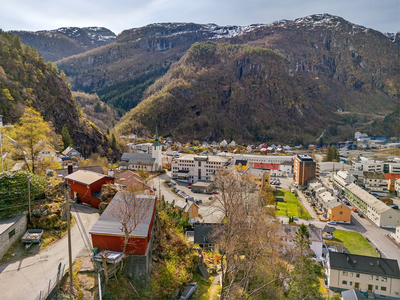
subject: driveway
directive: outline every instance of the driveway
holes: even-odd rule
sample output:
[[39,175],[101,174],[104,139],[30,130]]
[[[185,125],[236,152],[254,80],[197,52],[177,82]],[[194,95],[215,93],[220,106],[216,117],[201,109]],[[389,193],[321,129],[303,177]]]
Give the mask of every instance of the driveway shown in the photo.
[[[49,280],[53,281],[56,277],[59,263],[65,264],[67,269],[69,264],[68,259],[68,241],[67,236],[47,249],[33,256],[14,262],[0,265],[0,289],[1,293],[0,298],[6,300],[28,300],[35,299],[39,296],[40,291],[47,290],[49,286]],[[73,214],[75,218],[75,223],[71,231],[72,245],[72,259],[82,256],[87,256],[92,247],[88,238],[88,232],[100,216],[97,213],[97,209],[84,205],[76,205],[79,215],[73,210]]]

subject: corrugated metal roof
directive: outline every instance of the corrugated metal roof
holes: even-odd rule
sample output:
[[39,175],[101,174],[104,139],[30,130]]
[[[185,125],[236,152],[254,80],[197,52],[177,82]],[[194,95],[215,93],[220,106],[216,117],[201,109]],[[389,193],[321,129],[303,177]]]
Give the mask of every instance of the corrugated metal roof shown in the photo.
[[84,184],[89,185],[97,181],[106,177],[112,179],[112,177],[94,172],[83,170],[79,170],[65,177],[67,179],[78,182]]
[[[131,200],[134,194],[124,191],[119,191],[114,197],[106,209],[97,221],[89,232],[91,234],[108,235],[112,235],[123,236],[124,234],[121,230],[121,223],[114,217],[114,213],[116,209],[121,203]],[[155,209],[155,197],[150,195],[136,195],[136,200],[142,203],[144,202],[146,207],[148,207],[148,212],[142,222],[138,224],[136,228],[129,236],[136,237],[147,237],[150,225],[151,220]],[[121,205],[125,207],[125,203]]]

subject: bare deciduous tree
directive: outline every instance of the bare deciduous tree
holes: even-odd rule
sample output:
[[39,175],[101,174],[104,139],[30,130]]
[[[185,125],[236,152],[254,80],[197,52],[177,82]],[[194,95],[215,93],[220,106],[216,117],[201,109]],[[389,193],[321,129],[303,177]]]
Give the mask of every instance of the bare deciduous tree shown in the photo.
[[264,205],[254,183],[249,180],[246,176],[232,169],[217,174],[216,185],[220,192],[216,197],[215,205],[224,214],[224,231],[220,236],[219,246],[222,256],[221,264],[222,278],[221,299],[253,299],[262,295],[276,295],[273,299],[279,299],[283,289],[283,280],[287,272],[287,264],[281,259],[279,251],[280,240],[277,238],[276,231],[278,224],[269,210]]
[[148,218],[151,218],[152,213],[154,205],[154,198],[146,195],[146,197],[140,197],[139,190],[137,186],[131,186],[125,191],[120,191],[113,200],[110,202],[108,210],[110,211],[110,215],[122,225],[118,228],[124,233],[124,244],[123,249],[124,257],[126,257],[126,251],[129,240],[130,234],[134,232],[138,225],[143,222]]

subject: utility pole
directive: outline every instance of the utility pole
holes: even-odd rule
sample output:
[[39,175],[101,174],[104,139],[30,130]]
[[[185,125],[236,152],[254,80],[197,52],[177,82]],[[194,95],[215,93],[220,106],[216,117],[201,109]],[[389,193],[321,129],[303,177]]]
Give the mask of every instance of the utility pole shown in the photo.
[[31,204],[30,189],[30,176],[27,177],[28,181],[28,204],[29,210],[28,208],[29,215],[29,219],[28,219],[30,223],[31,217]]
[[67,179],[65,180],[66,192],[66,200],[67,214],[68,234],[68,243],[69,261],[69,265],[70,285],[70,292],[72,296],[73,287],[72,268],[72,258],[71,239],[71,231],[70,226],[71,222],[70,205],[70,190],[69,185]]

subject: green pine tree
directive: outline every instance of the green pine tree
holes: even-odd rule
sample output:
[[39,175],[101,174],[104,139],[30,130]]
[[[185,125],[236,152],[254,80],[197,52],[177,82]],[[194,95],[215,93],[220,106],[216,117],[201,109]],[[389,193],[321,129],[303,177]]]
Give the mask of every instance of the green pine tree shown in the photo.
[[310,235],[307,228],[304,224],[301,224],[294,240],[296,249],[295,249],[298,256],[294,262],[294,267],[291,273],[291,277],[289,281],[289,289],[287,295],[288,300],[308,299],[311,300],[322,300],[323,298],[319,290],[320,284],[317,272],[320,270],[320,266],[310,258],[312,252],[310,248]]
[[70,136],[69,131],[66,125],[64,124],[62,128],[62,140],[64,147],[64,149],[68,147],[73,145],[73,142]]

